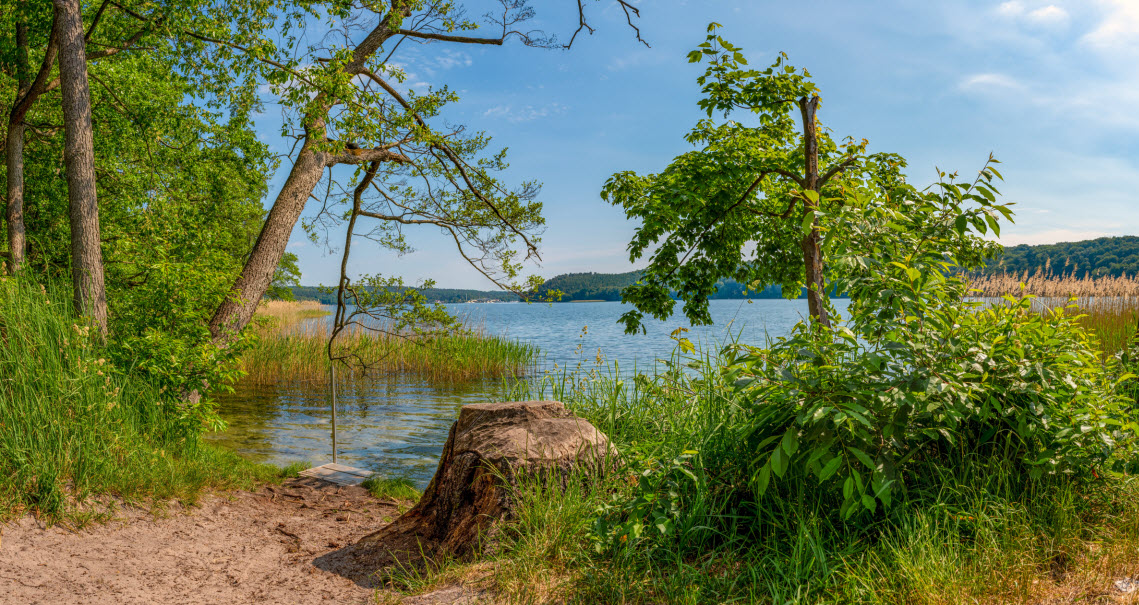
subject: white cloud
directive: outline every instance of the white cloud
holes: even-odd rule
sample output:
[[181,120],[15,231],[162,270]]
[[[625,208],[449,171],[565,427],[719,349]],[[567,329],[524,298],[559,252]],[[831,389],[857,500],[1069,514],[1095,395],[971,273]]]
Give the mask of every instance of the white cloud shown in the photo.
[[999,5],[995,10],[996,14],[1007,19],[1022,21],[1030,25],[1041,26],[1055,26],[1067,24],[1070,18],[1068,11],[1057,5],[1051,4],[1029,8],[1022,2],[1018,0],[1010,0]]
[[1097,4],[1102,8],[1102,18],[1092,30],[1083,37],[1083,41],[1094,48],[1107,51],[1116,51],[1126,49],[1134,51],[1139,49],[1139,3],[1134,0],[1098,0]]
[[447,49],[443,49],[442,53],[436,60],[436,64],[442,69],[449,69],[457,67],[467,67],[473,65],[473,60],[467,53]]
[[508,104],[501,104],[490,108],[483,112],[482,116],[486,118],[505,119],[514,123],[526,122],[562,113],[567,107],[559,103],[553,103],[542,107],[536,107],[529,105],[516,108]]
[[1024,90],[1025,86],[1015,79],[1007,75],[996,73],[982,73],[965,77],[958,85],[959,89],[967,91],[1019,91]]
[[1005,16],[1012,17],[1022,15],[1026,10],[1022,2],[1015,0],[1010,0],[999,5],[997,9],[997,13]]
[[1026,233],[1004,233],[998,240],[1003,246],[1011,246],[1023,244],[1034,245],[1079,241],[1108,236],[1117,236],[1123,234],[1119,231],[1097,230],[1085,230],[1058,228]]
[[1069,18],[1068,12],[1061,8],[1054,5],[1049,5],[1029,12],[1027,15],[1028,20],[1042,24],[1062,24],[1067,22]]

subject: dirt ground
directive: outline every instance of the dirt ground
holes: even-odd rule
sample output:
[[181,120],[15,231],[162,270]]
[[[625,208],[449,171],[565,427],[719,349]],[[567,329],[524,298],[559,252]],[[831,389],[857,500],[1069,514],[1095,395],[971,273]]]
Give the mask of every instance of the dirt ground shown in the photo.
[[359,487],[342,487],[314,479],[300,478],[253,493],[243,492],[207,496],[200,505],[185,509],[174,505],[160,518],[143,510],[119,509],[115,521],[74,532],[58,526],[48,528],[30,516],[0,527],[0,603],[25,604],[212,604],[405,603],[409,605],[479,602],[479,593],[458,587],[446,587],[428,595],[400,599],[396,593],[375,587],[376,579],[341,573],[337,566],[321,564],[350,549],[356,539],[375,531],[398,515],[395,505],[379,501]]

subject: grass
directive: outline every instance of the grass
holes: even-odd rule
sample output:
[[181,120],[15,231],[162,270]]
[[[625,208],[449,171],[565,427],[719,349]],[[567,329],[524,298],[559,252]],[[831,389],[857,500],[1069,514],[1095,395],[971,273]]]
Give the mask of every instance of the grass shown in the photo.
[[[538,359],[539,349],[535,346],[473,330],[432,339],[359,331],[338,336],[338,347],[350,350],[368,367],[352,372],[358,377],[366,373],[398,373],[423,378],[433,383],[449,383],[483,379],[497,379],[521,376],[529,372]],[[309,321],[320,310],[311,303],[286,303],[274,301],[260,308],[261,324],[251,327],[257,339],[243,357],[241,364],[247,375],[243,380],[251,384],[271,384],[294,380],[322,383],[328,381],[328,365],[326,349],[330,328],[325,321]],[[340,370],[339,377],[347,379],[352,378]]]
[[397,502],[415,502],[420,498],[421,494],[412,480],[406,477],[384,478],[375,473],[360,485],[368,490],[374,498],[385,500],[393,500]]
[[557,399],[609,435],[620,449],[626,466],[602,479],[576,476],[564,491],[524,482],[512,494],[519,505],[514,520],[506,526],[495,554],[474,566],[449,565],[393,574],[413,589],[459,580],[491,585],[503,603],[874,603],[1085,603],[1111,595],[1114,581],[1134,575],[1139,567],[1139,483],[1131,476],[1102,477],[1093,481],[1061,477],[1028,483],[1010,476],[1000,463],[984,456],[964,454],[965,463],[944,475],[909,478],[907,497],[886,512],[846,523],[836,513],[839,503],[812,480],[790,482],[758,503],[739,500],[746,486],[716,484],[723,468],[706,467],[707,487],[682,496],[683,508],[706,511],[704,517],[673,535],[605,548],[593,537],[599,512],[636,494],[639,472],[692,447],[703,452],[692,461],[694,472],[714,458],[707,455],[732,439],[720,432],[739,410],[717,385],[715,358],[683,359],[693,367],[685,376],[659,374],[646,380],[619,380],[616,366],[596,372],[555,375],[542,382],[520,384],[512,399]]
[[112,367],[102,347],[92,339],[88,326],[73,314],[69,292],[49,290],[19,279],[0,279],[0,521],[32,512],[53,521],[82,522],[93,504],[117,502],[158,505],[175,498],[192,505],[206,489],[248,488],[294,471],[251,463],[228,451],[201,442],[200,429],[182,422],[179,405],[133,374]]
[[1105,353],[1113,354],[1123,349],[1139,331],[1139,278],[1133,276],[1107,277],[1078,277],[1053,273],[1048,267],[1034,273],[1012,274],[1005,273],[977,276],[970,278],[970,285],[979,297],[994,298],[1026,294],[1038,297],[1041,307],[1064,306],[1071,313],[1082,315],[1081,322],[1085,328],[1097,336]]

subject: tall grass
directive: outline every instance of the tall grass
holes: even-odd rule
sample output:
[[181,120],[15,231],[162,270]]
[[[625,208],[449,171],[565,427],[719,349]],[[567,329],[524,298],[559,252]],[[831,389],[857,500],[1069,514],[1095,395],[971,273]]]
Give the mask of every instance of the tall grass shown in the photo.
[[0,521],[31,511],[55,519],[82,520],[86,505],[94,496],[111,496],[130,502],[161,503],[173,498],[193,503],[204,489],[246,487],[277,474],[277,469],[250,463],[225,450],[203,444],[198,436],[202,427],[191,426],[182,420],[177,400],[163,394],[125,368],[112,367],[102,346],[92,339],[89,327],[73,313],[68,291],[47,289],[22,279],[0,278]]
[[[747,454],[734,451],[740,440],[731,430],[742,413],[714,354],[685,359],[674,353],[666,371],[635,379],[621,378],[616,365],[549,375],[543,381],[518,384],[514,399],[557,399],[607,433],[621,451],[625,467],[601,480],[581,478],[564,491],[523,483],[514,494],[521,506],[493,561],[492,581],[506,602],[653,603],[1068,603],[1111,594],[1115,580],[1131,576],[1139,563],[1139,486],[1131,476],[1103,477],[1093,483],[1061,475],[1030,484],[1014,479],[999,462],[968,451],[976,444],[961,444],[963,464],[941,475],[907,477],[907,493],[892,507],[869,518],[845,521],[836,513],[841,499],[810,478],[787,482],[769,496],[755,502],[747,485],[730,483],[732,460]],[[700,478],[699,487],[674,486],[692,522],[669,537],[626,547],[605,548],[593,537],[596,520],[612,504],[635,496],[642,470],[664,464],[686,450],[700,450],[685,467]]]
[[984,298],[995,298],[1025,294],[1036,296],[1041,308],[1064,307],[1070,313],[1082,315],[1080,323],[1097,336],[1104,351],[1109,355],[1122,350],[1139,330],[1139,277],[1132,276],[1076,277],[1070,274],[1055,274],[1047,267],[1032,273],[1010,274],[1006,273],[972,276],[969,283],[975,295]]
[[[480,379],[497,379],[521,376],[529,372],[537,361],[540,353],[536,346],[486,334],[479,329],[427,339],[414,336],[357,330],[340,334],[337,339],[337,349],[350,351],[361,364],[352,364],[355,375],[382,373],[401,373],[423,378],[433,383],[459,382]],[[254,384],[270,384],[293,379],[319,383],[328,381],[328,361],[326,349],[330,331],[329,323],[321,320],[309,320],[322,310],[311,304],[273,302],[258,311],[263,320],[251,327],[256,339],[242,359],[242,368],[247,374],[245,381]],[[340,370],[339,377],[352,378]]]

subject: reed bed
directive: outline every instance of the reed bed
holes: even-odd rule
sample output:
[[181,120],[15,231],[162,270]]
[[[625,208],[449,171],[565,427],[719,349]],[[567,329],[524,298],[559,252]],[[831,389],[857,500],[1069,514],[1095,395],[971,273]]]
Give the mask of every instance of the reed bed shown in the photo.
[[1055,274],[1047,267],[1032,273],[1003,273],[988,275],[972,276],[969,282],[973,295],[982,298],[998,298],[1006,296],[1032,295],[1037,297],[1037,303],[1042,311],[1061,307],[1067,313],[1081,315],[1080,322],[1087,330],[1096,335],[1105,353],[1113,354],[1121,350],[1131,342],[1139,329],[1139,277],[1129,276],[1077,277],[1071,274]]
[[296,301],[268,300],[261,303],[256,313],[257,316],[279,325],[292,325],[305,320],[327,316],[332,314],[320,302],[312,300]]
[[[339,354],[351,353],[353,362],[338,368],[338,377],[346,380],[370,375],[399,373],[442,384],[523,376],[532,371],[540,354],[538,347],[472,329],[461,332],[432,338],[359,330],[343,333],[337,339],[336,349]],[[288,303],[273,301],[257,312],[263,319],[253,327],[255,341],[244,355],[241,364],[248,384],[270,384],[288,381],[327,383],[329,371],[327,349],[331,328],[329,322],[320,320],[317,312],[328,314],[316,303]]]

